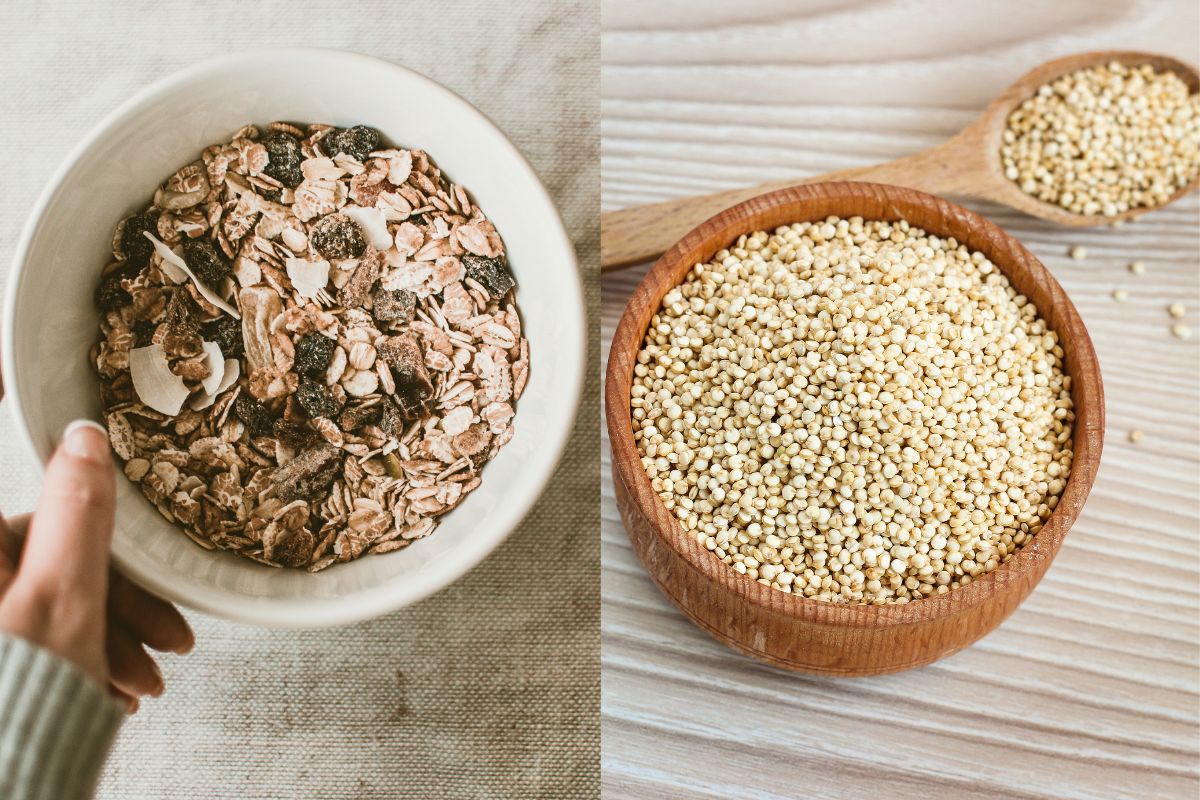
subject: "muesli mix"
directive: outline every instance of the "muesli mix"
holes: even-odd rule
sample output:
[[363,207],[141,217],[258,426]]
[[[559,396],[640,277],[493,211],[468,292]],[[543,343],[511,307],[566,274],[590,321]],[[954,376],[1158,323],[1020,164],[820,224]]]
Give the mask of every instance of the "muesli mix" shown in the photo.
[[201,547],[226,549],[267,564],[316,570],[366,554],[395,551],[434,531],[438,519],[480,483],[480,469],[511,438],[514,404],[525,386],[529,359],[501,237],[463,187],[447,180],[425,152],[385,146],[374,128],[275,123],[262,130],[250,124],[173,175],[155,192],[151,206],[119,223],[95,299],[101,311],[101,339],[93,349],[109,436],[127,475],[162,513]]

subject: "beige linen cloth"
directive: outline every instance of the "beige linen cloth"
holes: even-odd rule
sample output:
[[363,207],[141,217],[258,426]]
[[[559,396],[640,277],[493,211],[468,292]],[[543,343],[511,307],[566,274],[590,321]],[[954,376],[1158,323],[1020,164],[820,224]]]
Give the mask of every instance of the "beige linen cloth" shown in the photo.
[[[592,798],[598,794],[599,696],[598,371],[589,368],[590,381],[569,449],[550,489],[516,533],[480,567],[440,594],[385,618],[347,628],[301,633],[264,631],[189,612],[199,642],[192,656],[163,659],[167,691],[126,722],[103,776],[99,798],[302,798],[314,800],[341,798]],[[598,305],[598,5],[590,0],[518,0],[514,2],[176,2],[15,2],[0,3],[0,76],[0,162],[0,261],[6,281],[15,241],[29,208],[57,165],[92,124],[138,89],[165,74],[210,56],[256,47],[320,46],[350,49],[406,64],[457,90],[498,123],[530,159],[559,205],[579,253],[593,315]],[[0,420],[0,508],[11,514],[31,508],[37,494],[36,469],[14,440],[8,408]],[[595,334],[589,357],[597,363]]]

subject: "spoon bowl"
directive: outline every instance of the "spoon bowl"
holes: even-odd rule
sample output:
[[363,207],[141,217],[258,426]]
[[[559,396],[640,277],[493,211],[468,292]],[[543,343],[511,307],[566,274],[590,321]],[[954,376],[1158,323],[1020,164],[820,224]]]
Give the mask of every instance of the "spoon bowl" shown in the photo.
[[[1187,84],[1190,93],[1200,92],[1200,75],[1194,67],[1170,57],[1134,51],[1094,51],[1049,61],[1026,73],[994,100],[975,122],[936,147],[886,163],[838,171],[800,180],[788,179],[696,197],[678,199],[602,214],[601,265],[605,271],[654,259],[698,224],[727,208],[767,192],[798,185],[835,181],[867,181],[909,187],[933,194],[970,197],[999,203],[1063,226],[1087,227],[1131,219],[1161,206],[1135,208],[1114,216],[1077,214],[1027,194],[1005,176],[999,152],[1008,116],[1042,86],[1077,70],[1117,61],[1129,66],[1151,65],[1156,71],[1172,70]],[[1172,195],[1168,204],[1193,191],[1200,182],[1200,175]]]

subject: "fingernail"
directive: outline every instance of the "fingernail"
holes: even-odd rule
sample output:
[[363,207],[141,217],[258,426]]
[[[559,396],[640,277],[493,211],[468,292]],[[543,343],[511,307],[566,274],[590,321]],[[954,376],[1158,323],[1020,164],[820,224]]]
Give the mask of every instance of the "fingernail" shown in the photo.
[[110,460],[108,439],[106,430],[93,420],[83,419],[77,419],[69,424],[64,431],[62,441],[64,450],[71,455],[100,463],[104,463]]
[[165,689],[165,682],[159,665],[151,658],[151,662],[157,682],[155,689],[150,692],[151,696],[157,697],[162,695]]

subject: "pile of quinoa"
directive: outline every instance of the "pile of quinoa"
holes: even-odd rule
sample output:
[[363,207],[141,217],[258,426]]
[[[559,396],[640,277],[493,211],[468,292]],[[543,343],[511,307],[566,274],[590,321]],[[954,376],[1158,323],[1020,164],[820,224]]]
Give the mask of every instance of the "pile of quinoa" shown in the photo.
[[666,294],[636,360],[630,403],[635,442],[654,490],[696,540],[734,570],[775,589],[837,603],[904,603],[960,587],[996,568],[1037,534],[1056,506],[1071,468],[1073,412],[1062,347],[1036,310],[982,254],[907,224],[832,218],[748,235],[691,270],[683,282]]
[[1112,217],[1134,208],[1159,206],[1200,174],[1200,95],[1191,93],[1182,79],[1170,70],[1158,72],[1148,65],[1132,66],[1115,63],[1079,70],[1043,86],[1009,115],[1000,154],[1006,176],[1026,193],[1074,213]]

